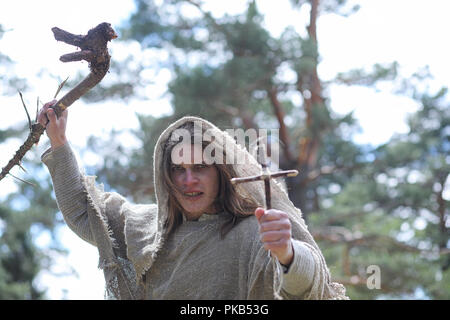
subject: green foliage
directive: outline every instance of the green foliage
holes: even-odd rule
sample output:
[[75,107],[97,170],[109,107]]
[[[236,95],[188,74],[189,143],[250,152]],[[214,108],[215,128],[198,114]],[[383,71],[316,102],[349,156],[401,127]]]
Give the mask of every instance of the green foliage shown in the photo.
[[[23,165],[28,171],[27,175],[22,172],[14,174],[34,184],[34,186],[17,181],[18,191],[2,198],[0,205],[0,299],[45,299],[45,288],[35,281],[37,276],[43,269],[49,269],[54,258],[65,252],[55,237],[54,230],[58,222],[56,215],[58,211],[52,192],[50,179],[35,152],[29,152],[25,158]],[[16,94],[26,88],[25,80],[12,76],[14,63],[10,58],[0,52],[0,70],[8,71],[0,73],[1,94],[5,95],[11,93]],[[24,141],[28,130],[28,124],[24,113],[23,125],[0,130],[0,144],[12,138],[18,138]],[[46,246],[38,246],[35,241],[43,232],[52,235],[52,241]],[[2,163],[10,159],[14,153],[2,155]],[[10,175],[0,182],[4,184],[7,179],[13,179]],[[4,31],[0,24],[0,41]],[[21,104],[18,98],[16,103]],[[18,104],[16,108],[22,108]]]
[[336,79],[336,83],[342,83],[348,85],[357,85],[372,86],[377,82],[381,80],[386,81],[392,81],[397,78],[398,70],[398,62],[393,62],[390,64],[384,65],[377,63],[373,65],[372,70],[368,71],[361,69],[356,69],[348,71],[344,73],[338,73]]
[[[63,254],[64,251],[52,233],[57,223],[56,214],[58,210],[52,195],[52,191],[49,177],[41,180],[28,179],[34,186],[19,182],[19,192],[10,194],[0,206],[0,299],[45,299],[45,289],[35,282],[35,278],[41,270],[48,268],[48,264],[54,254]],[[34,241],[43,232],[50,232],[53,236],[53,241],[49,247],[37,247]],[[39,169],[33,168],[32,172],[38,175]],[[30,165],[26,164],[29,169]]]
[[[320,12],[337,14],[345,17],[355,13],[360,9],[360,5],[357,4],[353,5],[349,4],[350,1],[346,0],[319,0],[319,7]],[[311,5],[314,0],[290,0],[293,7],[301,8],[303,5],[307,4]]]
[[196,29],[195,23],[178,15],[178,19],[174,21],[174,15],[170,14],[175,10],[179,10],[176,5],[178,1],[174,1],[174,5],[167,4],[166,6],[157,6],[153,0],[135,0],[137,9],[135,13],[131,15],[127,24],[122,28],[120,33],[123,39],[135,39],[139,41],[144,48],[159,48],[163,47],[169,43],[175,47],[182,48],[188,50],[199,50],[203,48],[203,43],[197,40]]
[[[352,177],[341,185],[339,192],[324,199],[322,210],[313,216],[310,223],[317,228],[324,228],[329,225],[338,226],[348,232],[347,236],[353,240],[348,242],[349,258],[351,262],[351,275],[357,274],[363,279],[367,277],[364,268],[358,271],[358,267],[374,264],[379,266],[382,271],[382,289],[378,292],[363,285],[349,287],[350,296],[361,298],[411,298],[420,293],[426,297],[440,299],[449,299],[450,293],[443,278],[448,276],[450,261],[448,253],[449,231],[445,224],[449,214],[449,201],[443,198],[443,191],[450,172],[450,164],[446,155],[450,154],[448,129],[449,113],[449,103],[445,96],[446,90],[441,90],[435,95],[423,93],[420,99],[422,106],[409,120],[410,132],[393,138],[390,142],[377,148],[373,153],[374,162],[358,169]],[[329,260],[338,271],[343,262],[337,253],[343,249],[336,246],[329,255],[338,257]],[[337,272],[337,277],[343,276]]]

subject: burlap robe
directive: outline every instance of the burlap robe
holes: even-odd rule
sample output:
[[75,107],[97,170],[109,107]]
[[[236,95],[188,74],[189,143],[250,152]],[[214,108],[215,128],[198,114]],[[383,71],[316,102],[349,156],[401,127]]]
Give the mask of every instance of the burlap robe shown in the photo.
[[[237,155],[245,155],[246,163],[233,165],[239,177],[261,174],[261,167],[254,158],[229,135],[209,122],[196,117],[185,117],[175,122],[162,133],[155,148],[154,157],[154,179],[157,201],[157,205],[133,205],[116,193],[104,192],[101,186],[96,186],[94,177],[83,177],[83,183],[88,201],[89,226],[92,236],[86,239],[98,247],[100,258],[99,266],[104,272],[108,298],[125,299],[155,298],[162,299],[329,299],[347,299],[344,286],[331,281],[329,272],[324,257],[308,230],[302,218],[301,211],[293,205],[283,187],[275,181],[271,183],[272,207],[287,212],[291,220],[293,238],[304,242],[313,254],[315,263],[313,285],[301,296],[291,296],[281,289],[281,271],[278,266],[263,248],[259,239],[257,223],[254,217],[247,218],[239,224],[222,240],[218,238],[218,231],[225,215],[221,214],[200,221],[183,223],[173,236],[165,239],[163,227],[167,212],[168,191],[162,180],[162,150],[164,143],[174,129],[189,121],[198,121],[215,136],[215,148],[227,147],[227,153],[233,152]],[[264,206],[264,189],[262,181],[238,185],[238,192],[253,198],[259,205]]]

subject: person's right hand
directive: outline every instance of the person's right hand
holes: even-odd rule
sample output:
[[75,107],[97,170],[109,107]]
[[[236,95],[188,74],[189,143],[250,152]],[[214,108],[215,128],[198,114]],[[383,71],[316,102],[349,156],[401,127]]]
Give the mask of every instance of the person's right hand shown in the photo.
[[54,149],[65,144],[67,141],[65,133],[68,114],[67,109],[63,111],[60,117],[58,119],[52,107],[51,109],[50,107],[56,104],[57,100],[53,100],[53,101],[46,103],[40,110],[38,114],[38,121],[41,125],[45,127],[48,137],[49,137],[52,149]]

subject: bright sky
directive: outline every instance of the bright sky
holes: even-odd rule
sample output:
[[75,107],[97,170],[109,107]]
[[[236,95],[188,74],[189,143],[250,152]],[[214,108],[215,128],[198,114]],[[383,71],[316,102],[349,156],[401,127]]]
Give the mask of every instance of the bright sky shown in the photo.
[[[321,60],[319,70],[321,78],[325,80],[332,79],[335,74],[352,68],[369,67],[376,63],[398,61],[403,74],[408,75],[420,68],[428,65],[439,86],[449,86],[448,76],[450,51],[444,31],[450,30],[450,2],[439,0],[360,0],[361,11],[348,18],[333,15],[320,18],[318,26]],[[34,109],[37,95],[44,102],[51,100],[59,82],[45,73],[37,74],[44,69],[62,79],[68,76],[74,77],[78,70],[87,68],[86,64],[78,63],[64,64],[59,61],[59,56],[72,51],[70,46],[54,41],[51,28],[56,26],[76,34],[83,34],[99,23],[106,21],[117,27],[135,8],[132,0],[113,1],[101,0],[53,1],[49,0],[31,1],[0,1],[0,22],[8,31],[0,42],[0,52],[9,56],[17,63],[14,69],[16,75],[27,78],[32,90],[26,92],[25,99],[28,103],[30,111]],[[340,113],[353,111],[363,130],[356,138],[358,142],[376,144],[386,142],[394,132],[406,132],[405,116],[416,110],[417,105],[410,99],[393,95],[387,86],[377,91],[361,87],[344,88],[333,86],[328,91],[334,111]],[[154,114],[170,111],[170,103],[162,95],[171,76],[169,72],[158,74],[158,83],[147,88],[148,100],[134,100],[127,105],[119,101],[86,105],[80,101],[70,108],[68,136],[75,150],[79,151],[85,146],[88,135],[107,136],[111,129],[132,128],[138,126],[135,113]],[[80,277],[56,277],[48,273],[42,273],[38,281],[43,286],[48,288],[49,299],[103,299],[103,275],[97,268],[97,253],[95,248],[79,239],[68,228],[64,227],[59,230],[61,242],[70,250],[68,257],[57,262],[52,271],[63,272],[73,267]],[[274,35],[279,35],[286,25],[294,25],[301,33],[308,14],[306,8],[299,13],[290,9],[288,1],[257,0],[257,4],[265,16],[265,23]],[[25,116],[18,95],[10,97],[0,97],[0,105],[5,116],[0,117],[0,129],[4,129],[14,124],[25,123]],[[213,1],[209,0],[206,8],[216,14],[241,12],[245,2],[241,0]],[[140,55],[138,44],[124,45],[116,40],[109,44],[113,59],[125,58],[128,54]],[[1,161],[0,166],[4,166],[22,142],[17,140],[0,146]],[[0,198],[15,188],[12,179],[4,179],[0,184]],[[49,240],[48,235],[42,235],[37,241],[44,246]],[[88,164],[91,159],[83,158],[81,166]],[[45,143],[41,143],[39,147],[44,151]]]

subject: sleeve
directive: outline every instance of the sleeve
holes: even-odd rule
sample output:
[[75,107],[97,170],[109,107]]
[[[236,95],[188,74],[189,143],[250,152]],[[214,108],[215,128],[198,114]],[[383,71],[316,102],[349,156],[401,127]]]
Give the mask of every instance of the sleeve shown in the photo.
[[[315,261],[310,249],[299,240],[293,239],[292,241],[294,252],[294,257],[292,262],[287,271],[282,274],[282,290],[288,294],[294,296],[301,296],[309,289],[310,289],[313,283],[315,271]],[[275,263],[279,263],[278,259]]]
[[[246,278],[247,279],[248,293],[246,299],[290,299],[295,300],[300,299],[304,299],[307,294],[314,284],[316,271],[316,261],[309,246],[302,241],[297,239],[292,239],[294,253],[294,257],[287,271],[283,273],[283,269],[277,258],[271,256],[269,252],[265,249],[260,240],[258,235],[257,223],[252,224],[248,221],[245,236],[244,243],[252,243],[249,256],[239,259],[248,262],[249,272]],[[242,252],[246,250],[241,248]]]
[[87,210],[87,201],[86,192],[82,183],[82,177],[74,154],[68,142],[67,143],[53,150],[49,148],[41,157],[42,162],[48,167],[52,180],[57,204],[69,228],[77,234],[82,239],[96,246],[94,238],[89,225]]

